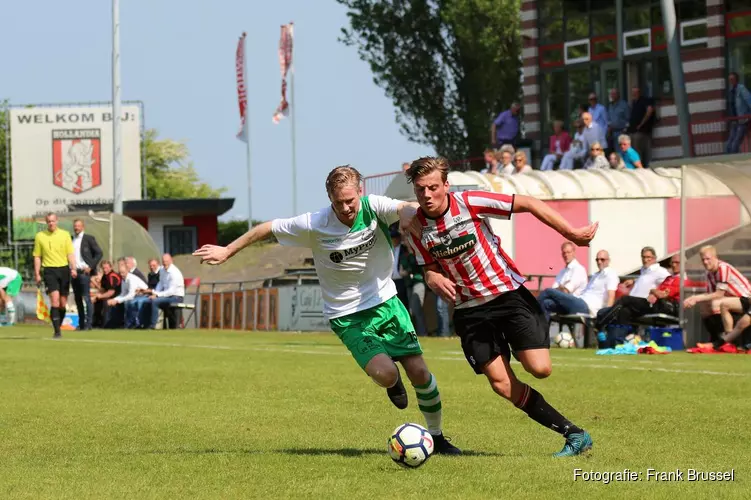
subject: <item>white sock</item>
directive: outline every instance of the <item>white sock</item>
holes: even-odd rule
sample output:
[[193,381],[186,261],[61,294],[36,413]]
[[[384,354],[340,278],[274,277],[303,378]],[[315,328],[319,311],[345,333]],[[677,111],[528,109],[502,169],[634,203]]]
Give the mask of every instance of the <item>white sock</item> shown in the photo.
[[16,311],[14,305],[12,301],[6,303],[6,308],[7,322],[11,324],[15,324],[16,320]]
[[441,397],[438,389],[436,380],[431,372],[430,379],[426,384],[419,386],[414,386],[418,402],[418,406],[424,417],[429,431],[431,435],[438,435],[442,434],[442,410]]

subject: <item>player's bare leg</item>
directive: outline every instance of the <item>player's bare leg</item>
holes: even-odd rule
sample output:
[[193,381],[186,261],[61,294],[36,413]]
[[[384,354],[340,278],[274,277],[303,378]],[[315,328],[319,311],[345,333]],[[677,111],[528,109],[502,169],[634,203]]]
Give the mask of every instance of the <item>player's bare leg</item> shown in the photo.
[[[734,329],[732,313],[745,313],[740,298],[734,297],[728,297],[720,299],[719,304],[720,314],[722,319],[723,329],[723,333],[715,343],[714,346],[717,349],[727,342],[731,342],[740,334],[733,334]],[[746,319],[745,315],[742,319]]]
[[428,430],[434,438],[434,449],[437,454],[460,455],[461,451],[450,443],[443,435],[442,426],[442,407],[441,398],[436,379],[428,368],[422,355],[405,356],[399,359],[415,391],[419,408],[425,419]]
[[[564,417],[545,400],[542,395],[528,385],[517,379],[507,359],[503,356],[498,356],[481,368],[492,388],[497,394],[508,400],[538,423],[561,434],[567,439],[563,449],[553,456],[571,456],[580,454],[592,448],[592,441],[589,434],[572,423]],[[534,361],[528,361],[538,375],[550,374],[550,368],[541,363],[533,366],[532,362],[545,361],[542,356],[531,355],[526,357]],[[526,351],[517,352],[521,359]],[[525,366],[530,373],[536,374]]]
[[539,379],[547,378],[552,373],[552,364],[549,349],[541,348],[515,352],[517,358],[527,372]]
[[399,409],[405,409],[408,405],[408,397],[398,368],[392,359],[387,355],[383,353],[378,353],[369,361],[365,367],[365,371],[375,383],[387,389],[387,394],[392,403]]

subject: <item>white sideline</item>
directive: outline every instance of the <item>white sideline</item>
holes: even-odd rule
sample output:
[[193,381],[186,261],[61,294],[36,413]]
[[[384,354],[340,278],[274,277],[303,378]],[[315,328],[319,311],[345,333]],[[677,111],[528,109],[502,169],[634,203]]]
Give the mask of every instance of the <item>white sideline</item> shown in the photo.
[[[57,339],[45,338],[40,340],[55,342],[73,342],[130,345],[142,346],[173,347],[208,349],[232,351],[278,352],[321,355],[350,356],[348,352],[341,350],[334,351],[310,350],[307,345],[305,349],[268,347],[236,347],[216,345],[169,343],[147,341],[125,340],[90,339]],[[553,367],[570,367],[600,369],[609,369],[639,371],[654,371],[670,373],[695,374],[740,377],[749,377],[751,374],[747,373],[719,372],[720,371],[679,369],[656,367],[628,366],[598,363],[583,363],[555,362]],[[457,361],[466,362],[465,357],[430,356],[428,360]],[[320,346],[327,347],[338,348],[334,346]]]

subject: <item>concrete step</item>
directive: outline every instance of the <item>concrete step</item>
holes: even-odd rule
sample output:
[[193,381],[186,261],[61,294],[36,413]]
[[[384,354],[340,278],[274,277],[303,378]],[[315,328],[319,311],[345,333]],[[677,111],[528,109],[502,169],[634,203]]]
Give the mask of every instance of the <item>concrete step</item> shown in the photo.
[[747,250],[751,251],[751,237],[745,237],[745,235],[737,239],[733,242],[732,249],[735,250]]

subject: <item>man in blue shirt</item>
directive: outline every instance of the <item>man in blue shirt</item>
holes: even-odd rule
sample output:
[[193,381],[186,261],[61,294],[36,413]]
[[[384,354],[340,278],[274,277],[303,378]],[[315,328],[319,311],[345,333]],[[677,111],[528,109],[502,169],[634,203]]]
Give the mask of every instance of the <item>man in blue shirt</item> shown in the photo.
[[519,130],[519,117],[520,105],[514,101],[509,109],[499,114],[493,122],[491,126],[491,142],[496,149],[506,144],[515,146],[516,140]]
[[608,143],[615,146],[617,139],[628,127],[630,116],[630,109],[627,102],[621,99],[619,90],[614,88],[609,91],[610,103],[608,109],[608,125],[607,129]]
[[603,105],[598,102],[598,97],[593,91],[589,96],[588,101],[590,105],[588,111],[592,116],[593,121],[595,122],[602,131],[606,131],[608,126],[608,115],[607,111]]
[[[727,105],[727,116],[732,117],[744,116],[751,114],[751,95],[746,87],[742,84],[738,82],[738,74],[732,71],[728,76]],[[741,145],[748,131],[748,119],[743,119],[728,122],[729,130],[729,135],[726,147],[726,153],[730,154],[739,153]]]

